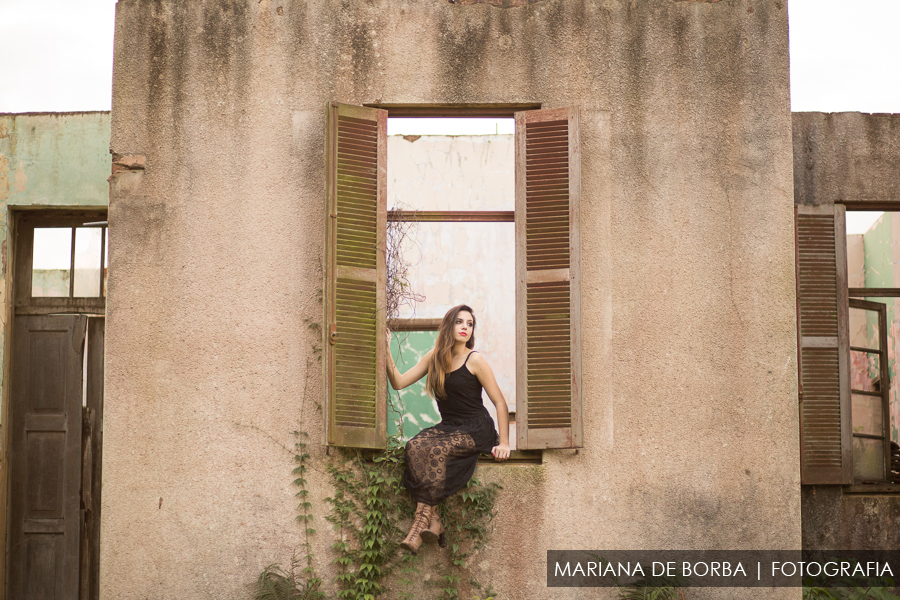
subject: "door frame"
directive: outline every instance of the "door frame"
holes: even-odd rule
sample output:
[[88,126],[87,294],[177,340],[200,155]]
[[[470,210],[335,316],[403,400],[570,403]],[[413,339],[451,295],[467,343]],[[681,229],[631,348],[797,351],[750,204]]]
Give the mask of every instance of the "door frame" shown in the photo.
[[[6,270],[5,277],[0,272],[0,294],[4,294],[2,308],[6,323],[0,324],[0,332],[3,351],[2,370],[2,390],[0,394],[0,491],[0,537],[3,541],[4,557],[0,562],[0,600],[8,598],[10,549],[10,530],[9,526],[11,485],[9,463],[10,433],[7,425],[10,421],[10,393],[12,353],[14,346],[15,316],[63,313],[78,314],[104,319],[89,319],[89,330],[93,321],[101,322],[100,333],[105,333],[105,298],[30,298],[32,271],[33,232],[34,227],[81,226],[89,222],[107,221],[108,207],[99,205],[80,207],[7,207],[7,238],[2,245],[2,261]],[[96,539],[96,546],[99,550],[100,499],[102,428],[102,405],[104,381],[102,376],[88,391],[88,398],[99,399],[99,412],[95,414],[94,429],[91,446],[92,462],[97,467],[91,469],[90,478],[96,491],[91,494],[93,533],[82,538]],[[81,599],[99,597],[99,560],[94,560],[87,571],[90,579],[86,587],[83,575],[79,583]],[[98,356],[98,364],[88,365],[89,369],[103,366],[102,356]],[[101,280],[105,273],[101,269]]]

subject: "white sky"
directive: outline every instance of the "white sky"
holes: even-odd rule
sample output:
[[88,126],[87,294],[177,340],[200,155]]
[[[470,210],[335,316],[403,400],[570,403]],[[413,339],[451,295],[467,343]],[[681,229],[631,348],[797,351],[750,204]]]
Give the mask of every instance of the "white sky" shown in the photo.
[[[0,112],[27,112],[109,110],[111,105],[112,54],[115,0],[0,0],[0,56],[4,57],[3,75],[0,79]],[[791,80],[791,106],[793,111],[819,111],[900,112],[900,0],[789,0]],[[433,129],[421,120],[409,120],[409,124],[392,123],[389,133],[421,135],[429,133],[464,134],[511,133],[509,122],[498,124],[490,120],[455,121],[450,129]]]

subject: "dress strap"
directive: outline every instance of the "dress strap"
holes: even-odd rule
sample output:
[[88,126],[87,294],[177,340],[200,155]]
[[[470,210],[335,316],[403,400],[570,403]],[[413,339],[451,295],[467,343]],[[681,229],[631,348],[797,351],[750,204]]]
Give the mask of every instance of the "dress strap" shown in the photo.
[[467,356],[463,364],[464,367],[469,358],[473,353],[478,352],[473,350]]

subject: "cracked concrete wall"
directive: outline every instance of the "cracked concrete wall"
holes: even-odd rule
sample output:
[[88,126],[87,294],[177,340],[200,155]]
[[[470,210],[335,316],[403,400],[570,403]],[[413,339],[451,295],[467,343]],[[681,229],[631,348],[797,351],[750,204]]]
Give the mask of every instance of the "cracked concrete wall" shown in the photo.
[[[546,451],[542,466],[481,466],[479,477],[502,483],[492,543],[471,562],[480,579],[510,598],[544,597],[545,551],[554,548],[795,548],[801,546],[787,8],[782,0],[725,0],[715,3],[656,0],[548,0],[517,8],[461,6],[438,0],[372,0],[368,2],[249,0],[120,0],[117,6],[112,148],[116,153],[146,156],[146,170],[117,173],[111,182],[107,384],[101,573],[103,598],[241,598],[249,582],[271,561],[286,563],[300,539],[291,482],[290,431],[300,428],[322,441],[322,375],[312,347],[322,342],[303,319],[322,320],[325,107],[328,102],[433,104],[539,102],[546,107],[578,105],[582,110],[583,376],[585,447],[579,451]],[[330,528],[321,521],[330,487],[323,444],[312,447],[311,494],[319,532],[312,543],[317,567],[333,591]],[[613,597],[613,590],[559,589],[555,598]],[[744,591],[746,597],[800,598],[800,589]],[[420,577],[434,576],[437,550],[425,551]],[[730,596],[710,589],[706,597]]]

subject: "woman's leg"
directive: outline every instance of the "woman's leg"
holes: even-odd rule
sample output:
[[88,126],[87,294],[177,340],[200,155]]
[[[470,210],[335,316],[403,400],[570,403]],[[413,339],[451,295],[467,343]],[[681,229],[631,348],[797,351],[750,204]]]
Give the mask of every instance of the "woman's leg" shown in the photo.
[[[461,487],[465,485],[468,479],[465,474],[471,475],[477,456],[474,442],[469,434],[461,431],[442,431],[435,428],[429,428],[419,433],[407,443],[405,455],[406,469],[404,476],[404,484],[417,502],[421,502],[434,506]],[[466,480],[455,481],[462,478]]]

